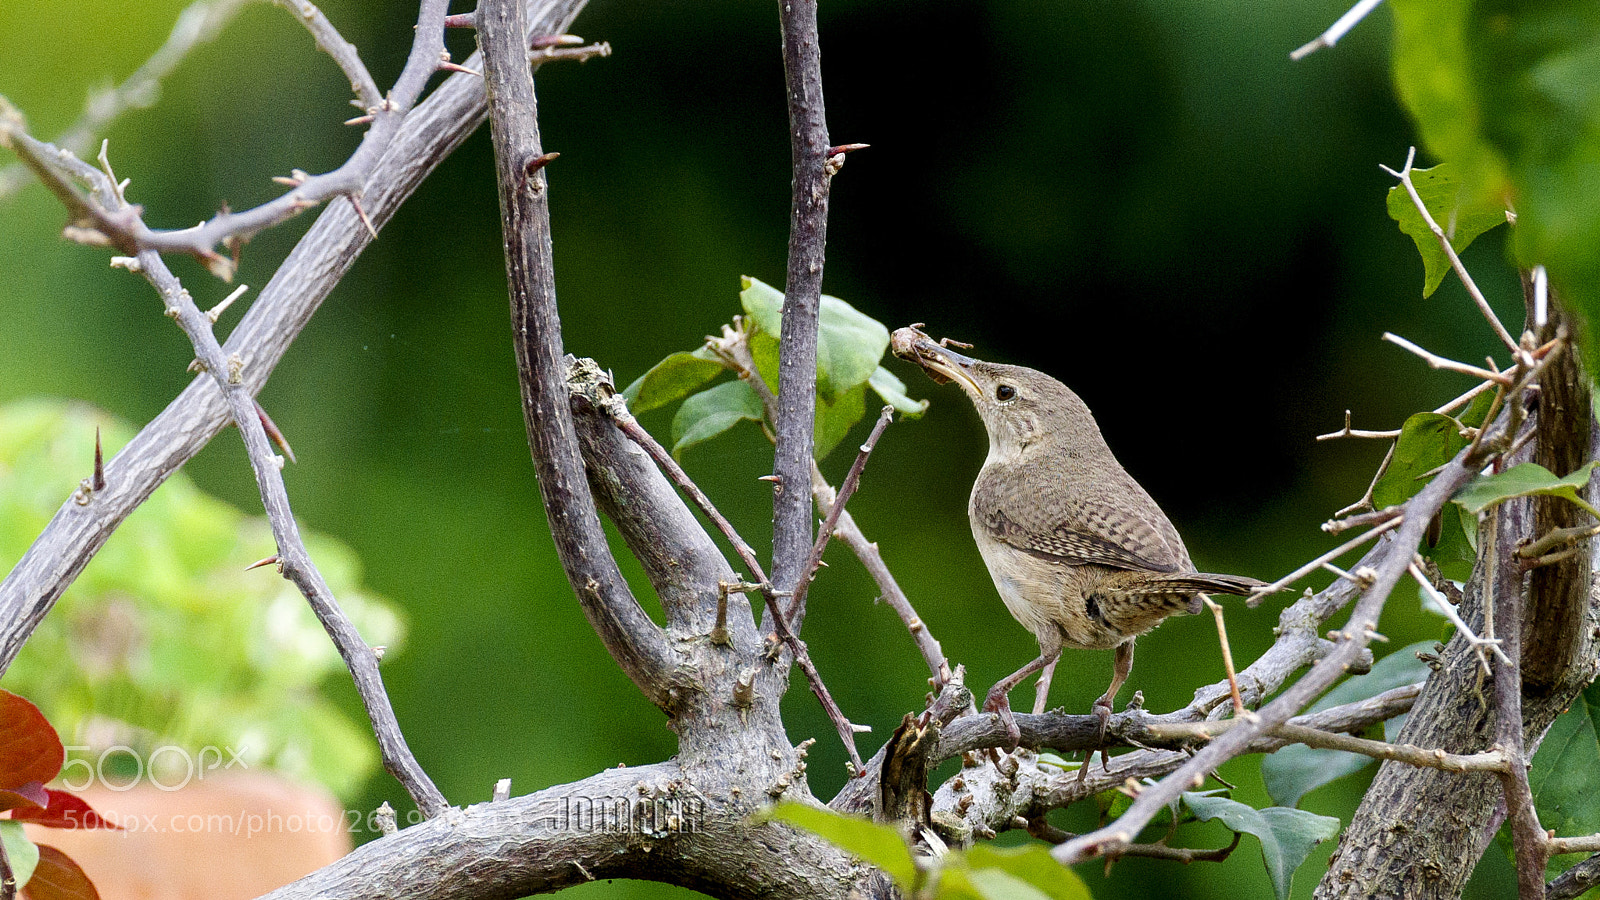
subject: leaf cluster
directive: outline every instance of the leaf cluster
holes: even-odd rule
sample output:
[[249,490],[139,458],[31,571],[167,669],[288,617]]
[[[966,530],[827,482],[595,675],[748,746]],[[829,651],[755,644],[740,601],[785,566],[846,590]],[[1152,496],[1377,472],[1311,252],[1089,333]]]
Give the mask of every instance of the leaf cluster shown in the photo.
[[[771,429],[761,400],[748,382],[740,378],[705,387],[726,372],[738,372],[735,354],[743,350],[770,393],[778,392],[778,344],[781,331],[783,294],[773,287],[746,275],[739,295],[744,314],[699,349],[668,355],[622,392],[635,415],[682,400],[670,426],[675,457],[690,447],[720,435],[742,421],[759,422]],[[819,313],[814,457],[820,460],[833,450],[866,412],[866,397],[869,390],[906,417],[916,418],[927,409],[927,401],[911,400],[902,381],[880,364],[890,344],[886,326],[836,297],[822,295]]]

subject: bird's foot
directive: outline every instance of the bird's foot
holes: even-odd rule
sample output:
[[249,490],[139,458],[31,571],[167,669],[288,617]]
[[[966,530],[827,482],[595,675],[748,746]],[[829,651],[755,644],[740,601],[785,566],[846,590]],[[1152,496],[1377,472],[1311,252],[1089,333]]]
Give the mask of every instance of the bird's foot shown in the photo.
[[1097,749],[1101,755],[1103,768],[1109,772],[1109,756],[1106,750],[1106,738],[1109,720],[1112,714],[1112,707],[1109,699],[1103,697],[1095,701],[1093,713],[1099,721],[1097,736],[1097,747],[1086,750],[1083,764],[1080,768],[1078,780],[1081,783],[1085,781],[1095,753]]
[[1000,722],[1007,732],[1008,740],[1007,751],[1015,750],[1020,742],[1020,729],[1015,720],[1006,694],[991,690],[983,705],[983,711],[987,713],[994,713],[998,715]]

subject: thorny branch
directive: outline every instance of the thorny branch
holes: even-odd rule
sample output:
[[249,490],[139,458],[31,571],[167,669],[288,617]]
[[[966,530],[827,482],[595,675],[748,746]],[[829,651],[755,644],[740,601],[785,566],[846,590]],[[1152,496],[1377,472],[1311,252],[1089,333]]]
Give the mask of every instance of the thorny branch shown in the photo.
[[812,496],[806,489],[813,454],[818,320],[825,251],[830,175],[825,169],[829,144],[825,117],[816,0],[781,0],[779,7],[791,137],[793,184],[788,262],[780,339],[778,410],[772,421],[776,432],[773,560],[772,581],[779,591],[794,591],[803,575],[806,556],[812,545]]
[[[227,355],[212,330],[212,319],[199,309],[156,251],[146,250],[122,265],[143,275],[162,297],[166,315],[176,321],[194,345],[197,368],[210,374],[228,404],[234,425],[241,432],[278,550],[276,561],[280,572],[300,589],[347,664],[376,734],[385,768],[401,782],[423,813],[431,818],[449,805],[419,765],[406,744],[378,672],[377,657],[347,617],[305,548],[292,512],[282,474],[283,459],[273,454],[264,416],[243,379],[244,360],[238,354]],[[101,171],[67,155],[57,163],[93,189],[93,201],[108,212],[137,221],[140,210],[127,201],[123,184],[116,181],[104,145],[99,158]],[[35,145],[24,142],[20,151],[27,160]]]
[[148,227],[137,210],[106,208],[92,198],[82,197],[56,166],[73,156],[30,137],[16,116],[0,115],[0,143],[20,142],[29,148],[22,161],[59,197],[73,218],[66,235],[83,243],[111,245],[130,257],[145,250],[186,253],[197,258],[217,277],[231,281],[237,261],[214,250],[223,243],[234,253],[251,236],[338,195],[347,198],[370,230],[374,226],[362,203],[362,190],[432,75],[441,68],[446,0],[423,0],[416,28],[416,36],[403,71],[387,95],[381,95],[350,47],[308,0],[285,0],[351,78],[354,89],[372,125],[354,153],[338,169],[317,176],[297,171],[289,180],[293,190],[252,209],[239,212],[224,210],[205,222],[187,229],[155,230]]

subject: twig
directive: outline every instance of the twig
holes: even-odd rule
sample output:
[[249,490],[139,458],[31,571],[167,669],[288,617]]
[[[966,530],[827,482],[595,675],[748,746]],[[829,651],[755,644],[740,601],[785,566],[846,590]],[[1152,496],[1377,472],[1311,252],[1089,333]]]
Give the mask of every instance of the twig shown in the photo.
[[[361,107],[374,114],[383,103],[381,91],[363,63],[355,46],[347,41],[320,10],[309,0],[274,0],[275,4],[289,11],[311,34],[317,48],[327,54],[347,77]],[[442,29],[442,13],[437,25]]]
[[830,180],[824,169],[830,144],[825,121],[816,0],[785,0],[780,6],[783,53],[791,139],[792,187],[791,224],[780,347],[778,412],[773,421],[777,439],[773,473],[778,477],[774,500],[773,582],[780,591],[797,589],[812,542],[812,495],[806,489],[813,452],[818,319],[824,262]]
[[[80,507],[70,496],[0,584],[0,673],[7,669],[30,635],[122,521],[177,469],[194,456],[230,422],[227,406],[210,383],[196,379],[106,464],[107,490],[96,496],[94,504]],[[259,391],[298,333],[364,250],[369,237],[348,206],[335,204],[320,215],[228,338],[225,350],[244,359],[243,382],[253,392]],[[449,79],[409,116],[363,188],[367,208],[378,222],[386,221],[426,176],[481,124],[487,102],[482,84],[464,77]],[[566,29],[584,0],[546,0],[538,6],[538,28],[546,32]]]
[[1390,439],[1399,438],[1401,430],[1380,431],[1358,430],[1352,428],[1352,417],[1351,412],[1348,408],[1345,412],[1344,427],[1339,431],[1317,435],[1315,440],[1322,441],[1344,438],[1363,438]]
[[1511,828],[1520,900],[1541,900],[1544,896],[1544,875],[1550,852],[1545,831],[1540,824],[1527,776],[1522,705],[1522,596],[1523,570],[1502,554],[1499,536],[1502,514],[1497,509],[1486,522],[1485,546],[1495,549],[1485,555],[1485,612],[1492,609],[1500,631],[1495,647],[1498,664],[1493,669],[1496,748],[1509,755],[1511,765],[1499,775]]
[[1497,371],[1489,370],[1456,361],[1437,355],[1404,338],[1389,332],[1384,332],[1383,339],[1399,346],[1420,357],[1432,368],[1458,372],[1500,385],[1508,385],[1512,382],[1509,377],[1502,375]]
[[[932,685],[936,691],[951,679],[951,669],[940,644],[917,613],[884,561],[876,543],[869,541],[856,524],[846,508],[841,514],[836,530],[838,537],[852,550],[878,586],[882,599],[901,618],[929,669]],[[742,333],[728,328],[722,338],[712,338],[707,345],[749,385],[762,403],[768,419],[775,419],[777,403],[758,370]],[[834,508],[836,495],[814,460],[810,463],[810,480],[813,496],[818,506]]]
[[[566,46],[552,45],[530,49],[528,56],[530,62],[536,64],[547,61],[576,61],[581,63],[596,57],[602,58],[611,56],[612,48],[608,42],[598,42],[582,46]],[[574,37],[569,34],[561,37]]]
[[[147,249],[139,254],[137,269],[161,295],[167,315],[175,319],[191,341],[196,356],[224,396],[236,427],[242,435],[277,547],[277,560],[281,573],[301,590],[347,665],[375,731],[385,768],[399,780],[425,815],[432,817],[449,805],[419,765],[406,744],[379,674],[376,657],[347,617],[304,546],[290,506],[282,475],[282,460],[273,454],[260,409],[242,377],[242,358],[226,354],[212,331],[212,322],[166,266],[159,253]],[[94,189],[94,201],[113,214],[137,219],[138,209],[128,204],[102,147],[102,171],[80,164],[79,174]]]
[[1257,590],[1247,598],[1247,605],[1253,607],[1258,605],[1269,595],[1283,589],[1303,577],[1319,569],[1325,563],[1338,558],[1381,534],[1400,526],[1403,522],[1403,516],[1397,516],[1323,554],[1276,581]]
[[1416,150],[1413,146],[1401,171],[1396,171],[1386,166],[1379,167],[1399,180],[1427,225],[1439,242],[1453,269],[1467,290],[1472,299],[1504,345],[1509,349],[1514,359],[1527,362],[1526,353],[1496,315],[1462,263],[1445,231],[1437,223],[1418,193],[1411,177]]
[[1291,59],[1297,61],[1319,49],[1330,48],[1382,2],[1382,0],[1359,0],[1359,2],[1337,20],[1323,33],[1308,43],[1291,52]]
[[1245,717],[1248,713],[1239,690],[1230,644],[1228,640],[1222,607],[1203,593],[1202,598],[1213,614],[1217,628],[1226,677],[1234,707],[1235,717]]
[[[448,0],[423,0],[413,43],[403,72],[385,97],[373,90],[367,114],[373,116],[373,123],[354,153],[338,168],[322,175],[305,175],[289,192],[254,208],[238,212],[224,210],[198,226],[175,230],[151,230],[140,216],[110,210],[84,198],[74,199],[76,189],[62,172],[82,178],[76,155],[32,138],[16,118],[0,115],[0,143],[17,151],[23,162],[55,192],[75,218],[67,236],[85,243],[108,243],[130,257],[144,250],[185,253],[196,257],[217,277],[230,281],[237,265],[232,257],[215,252],[219,243],[236,248],[241,241],[338,195],[356,200],[437,66],[443,47],[443,20]],[[369,103],[367,83],[352,79],[353,88]],[[301,14],[308,27],[326,18]],[[294,0],[297,10],[315,8],[300,0]],[[342,68],[353,64],[336,55]]]
[[[1504,662],[1507,658],[1499,639],[1478,636],[1458,615],[1453,604],[1432,584],[1415,559],[1408,567],[1409,572],[1425,594],[1476,652],[1485,675],[1490,674],[1489,653],[1493,654]],[[1486,634],[1491,634],[1492,619],[1486,622]]]
[[[79,118],[53,142],[79,156],[89,153],[95,139],[126,111],[151,107],[160,93],[162,80],[174,71],[194,48],[215,38],[231,20],[250,0],[197,0],[179,14],[165,42],[137,69],[120,84],[92,92]],[[0,170],[0,199],[9,197],[32,179],[23,165],[14,163]]]
[[795,587],[791,601],[785,613],[793,630],[800,629],[805,613],[804,603],[809,586],[819,569],[824,551],[836,528],[848,502],[858,487],[863,469],[877,442],[893,417],[894,408],[885,404],[869,436],[861,446],[853,463],[833,502],[829,504],[827,515],[817,535],[801,579]]
[[854,773],[860,774],[863,768],[854,740],[855,729],[832,697],[810,657],[806,646],[794,635],[778,612],[778,595],[768,579],[753,550],[661,444],[621,407],[606,407],[623,432],[650,455],[663,472],[713,523],[734,548],[736,554],[755,580],[754,585],[731,585],[724,588],[718,610],[719,626],[725,617],[726,591],[743,589],[760,590],[769,606],[778,636],[789,646],[805,678],[838,732],[854,765]]
[[1591,888],[1600,884],[1600,855],[1592,856],[1569,869],[1546,886],[1545,900],[1573,900]]
[[672,709],[677,658],[663,631],[639,605],[618,568],[598,516],[579,451],[565,379],[560,321],[556,303],[545,169],[536,165],[545,155],[540,140],[534,84],[525,56],[526,27],[522,0],[486,0],[478,7],[477,28],[488,98],[508,274],[513,339],[525,422],[536,474],[558,556],[588,621],[625,674],[657,707]]
[[1321,526],[1321,530],[1330,534],[1338,534],[1353,528],[1377,525],[1392,521],[1400,517],[1403,509],[1399,506],[1391,506],[1380,510],[1376,510],[1366,513],[1328,521]]
[[[1428,749],[1408,744],[1397,744],[1361,738],[1287,722],[1270,730],[1267,734],[1290,742],[1317,748],[1355,753],[1376,759],[1397,761],[1413,765],[1458,772],[1508,772],[1512,764],[1511,758],[1503,751],[1493,750],[1470,754],[1453,754],[1440,749]],[[1170,739],[1185,737],[1212,737],[1223,732],[1237,720],[1186,724],[1158,724],[1150,726],[1152,733],[1161,738]]]
[[[1227,846],[1211,850],[1172,847],[1160,842],[1153,843],[1131,844],[1118,853],[1117,857],[1135,857],[1161,859],[1188,864],[1194,862],[1221,862],[1226,860],[1240,843],[1242,833],[1234,832],[1232,841]],[[1056,827],[1042,816],[1027,821],[1026,829],[1030,835],[1051,844],[1061,844],[1078,836]]]

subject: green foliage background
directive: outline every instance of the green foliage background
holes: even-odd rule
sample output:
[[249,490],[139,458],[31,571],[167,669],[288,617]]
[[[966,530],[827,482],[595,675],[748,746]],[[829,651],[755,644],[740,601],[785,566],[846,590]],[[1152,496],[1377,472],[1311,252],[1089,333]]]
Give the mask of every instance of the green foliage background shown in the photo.
[[[1383,8],[1334,49],[1292,64],[1286,54],[1344,12],[1342,1],[1268,4],[981,0],[831,0],[823,5],[823,54],[833,139],[871,143],[835,180],[826,289],[892,328],[913,322],[976,344],[975,355],[1044,368],[1082,393],[1121,459],[1175,518],[1201,568],[1273,578],[1330,543],[1316,525],[1362,494],[1381,447],[1312,442],[1353,408],[1358,427],[1390,428],[1468,387],[1376,339],[1386,329],[1467,361],[1496,347],[1453,279],[1424,303],[1416,251],[1385,213],[1386,174],[1416,141],[1389,85],[1389,13]],[[578,611],[552,552],[518,413],[487,132],[479,134],[418,192],[317,315],[261,396],[302,459],[286,473],[300,520],[358,550],[368,587],[401,605],[411,626],[405,653],[384,663],[395,706],[419,757],[454,803],[485,801],[500,776],[521,792],[672,754],[672,734],[610,661]],[[613,58],[547,68],[539,79],[545,143],[563,155],[551,170],[556,262],[568,351],[594,357],[624,384],[737,313],[741,273],[781,285],[788,223],[789,158],[775,12],[769,3],[594,3],[574,30],[614,44]],[[111,132],[112,158],[153,225],[178,226],[273,196],[269,175],[336,166],[355,144],[345,81],[282,10],[258,4],[178,71],[155,109],[126,116]],[[188,380],[189,349],[141,280],[106,268],[106,253],[59,242],[60,207],[35,186],[0,208],[0,401],[39,395],[84,399],[134,423],[149,420]],[[951,656],[983,687],[1033,656],[1033,638],[1003,615],[967,530],[965,495],[985,451],[979,422],[960,396],[891,361],[914,395],[934,400],[924,419],[890,428],[851,507]],[[183,0],[98,4],[0,0],[0,89],[49,137],[75,118],[87,87],[130,73],[164,38]],[[836,548],[814,591],[806,639],[845,711],[885,736],[926,690],[919,658],[858,567]],[[753,426],[685,451],[686,465],[755,545],[768,534],[770,450]],[[1264,896],[1272,890],[1253,852],[1214,867],[1131,861],[1081,872],[1098,898]],[[1209,621],[1177,619],[1142,641],[1133,683],[1154,709],[1179,705],[1222,673]],[[384,82],[397,74],[410,38],[413,4],[341,0],[322,6]],[[188,468],[197,485],[253,514],[260,505],[237,439],[226,432]],[[843,781],[842,752],[802,686],[785,700],[793,740],[816,735],[811,782],[826,797]],[[1509,324],[1521,323],[1520,298],[1499,228],[1474,242],[1465,259]],[[1075,653],[1056,675],[1055,703],[1082,709],[1105,686],[1109,654]],[[252,241],[237,280],[261,287],[312,216]],[[1443,631],[1405,594],[1392,601],[1384,629],[1399,647]],[[1247,659],[1271,642],[1275,608],[1229,613],[1236,655]],[[1370,770],[1308,795],[1301,806],[1348,821]],[[684,896],[671,888],[623,883],[582,888],[577,896]],[[228,290],[183,260],[174,266],[204,306]],[[1226,770],[1252,804],[1269,804],[1253,759]],[[1506,863],[1491,852],[1469,896],[1501,896]],[[86,473],[87,452],[62,461],[53,486],[63,500]],[[364,809],[401,792],[382,776],[346,799]],[[1185,825],[1180,841],[1221,846],[1224,829]],[[1297,897],[1310,894],[1326,844],[1296,880]],[[353,691],[336,677],[326,689],[358,717]],[[642,419],[665,439],[669,410]],[[1091,814],[1074,810],[1060,824],[1088,828]]]

